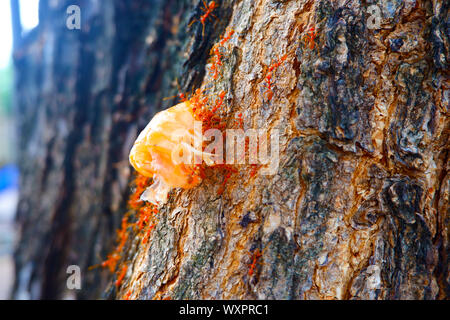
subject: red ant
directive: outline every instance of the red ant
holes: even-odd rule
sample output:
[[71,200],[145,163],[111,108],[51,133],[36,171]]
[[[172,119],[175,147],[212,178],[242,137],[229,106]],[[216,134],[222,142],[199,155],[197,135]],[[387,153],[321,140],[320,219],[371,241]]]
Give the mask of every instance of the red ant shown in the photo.
[[281,66],[287,58],[287,54],[283,56],[275,62],[270,65],[265,79],[266,81],[265,85],[263,86],[267,88],[263,95],[267,95],[267,99],[269,102],[272,98],[273,96],[273,86],[274,82],[272,80],[272,76],[274,72],[277,68]]
[[243,119],[242,113],[240,113],[237,115],[237,119],[234,121],[236,121],[236,125],[241,129],[243,129],[244,124]]
[[130,297],[132,293],[133,292],[129,291],[124,295],[123,300],[130,300]]
[[309,31],[304,37],[305,44],[307,44],[309,41],[309,47],[312,51],[315,47],[316,43],[315,44],[315,39],[317,35],[316,31],[315,33],[315,28],[314,26],[310,28]]
[[230,40],[235,31],[230,28],[227,28],[228,32],[225,37],[221,36],[221,40],[220,42],[215,44],[211,50],[210,54],[214,54],[212,66],[210,68],[210,73],[214,75],[213,76],[214,80],[216,80],[219,74],[219,66],[223,66],[222,59],[223,55],[220,51],[220,49],[224,46],[226,42]]
[[94,265],[89,267],[88,270],[92,270],[99,267],[106,268],[107,266],[111,273],[113,273],[116,267],[117,262],[121,259],[121,257],[118,253],[114,252],[114,253],[108,255],[106,260],[99,264]]
[[117,279],[115,283],[116,287],[119,288],[125,276],[128,269],[128,266],[126,265],[124,265],[121,270],[119,274],[118,272],[118,276]]
[[152,230],[154,229],[155,225],[150,225],[148,228],[142,241],[143,244],[146,244],[148,241]]
[[223,170],[225,174],[224,180],[223,181],[217,192],[218,196],[222,195],[225,190],[225,186],[227,182],[231,177],[231,176],[233,173],[237,173],[237,170],[226,164],[221,164],[223,165],[219,165],[216,167],[221,167]]
[[139,219],[136,223],[137,228],[140,230],[142,230],[145,224],[146,225],[147,225],[152,215],[156,214],[158,213],[158,209],[154,206],[153,205],[149,205],[144,207],[139,210]]
[[218,101],[211,111],[213,113],[215,113],[217,110],[218,109],[222,107],[226,93],[225,91],[221,91],[219,95],[219,99]]
[[221,36],[221,40],[219,44],[221,46],[223,46],[226,42],[230,40],[235,31],[233,29],[229,28],[227,28],[228,33],[227,34],[225,37]]
[[202,32],[202,36],[204,36],[205,24],[206,20],[210,15],[216,18],[218,18],[211,12],[219,6],[214,2],[216,1],[210,1],[208,5],[205,1],[206,0],[202,0],[203,2],[204,8],[200,8],[205,12],[200,18],[200,20],[195,19],[187,26],[190,27],[194,22],[199,21],[201,22],[203,27]]
[[258,247],[253,253],[252,255],[250,267],[248,274],[250,276],[252,276],[254,272],[259,259],[260,259],[264,251],[264,249],[261,251]]
[[259,169],[259,165],[257,164],[251,164],[250,167],[251,165],[250,177],[254,177],[258,171]]
[[167,97],[163,99],[164,101],[167,100],[172,99],[176,97],[178,97],[179,98],[181,102],[185,102],[189,99],[187,99],[185,94],[184,93],[180,93],[174,96],[168,97]]
[[110,272],[114,272],[118,261],[121,259],[120,253],[124,247],[128,238],[127,228],[129,227],[127,215],[122,218],[122,225],[120,230],[117,230],[117,240],[118,244],[112,253],[108,255],[106,260],[101,263],[96,265],[90,266],[88,270],[91,270],[101,266],[102,268],[109,267]]
[[[185,93],[180,93],[174,96],[168,97],[163,98],[164,101],[177,97],[179,98],[181,102],[185,102],[189,100],[186,95]],[[176,84],[178,88],[178,91],[180,91],[180,86],[178,82],[178,79],[176,79]]]

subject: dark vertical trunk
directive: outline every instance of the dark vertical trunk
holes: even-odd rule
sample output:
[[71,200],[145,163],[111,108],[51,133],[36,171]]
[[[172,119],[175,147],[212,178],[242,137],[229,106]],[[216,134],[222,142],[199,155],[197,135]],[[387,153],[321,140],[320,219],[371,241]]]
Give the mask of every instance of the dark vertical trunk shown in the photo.
[[[163,102],[163,97],[175,94],[174,79],[182,74],[190,75],[185,87],[200,81],[202,72],[183,65],[182,48],[188,39],[183,33],[175,34],[177,19],[186,15],[187,3],[181,1],[68,1],[41,1],[40,26],[26,35],[22,45],[15,50],[17,111],[19,115],[20,143],[21,196],[16,220],[20,228],[20,239],[16,252],[16,272],[15,297],[25,292],[33,298],[59,298],[64,296],[67,276],[66,269],[68,265],[79,265],[83,271],[83,289],[78,296],[82,298],[100,297],[109,274],[98,269],[87,273],[87,268],[106,256],[115,241],[115,232],[126,206],[130,170],[126,158],[137,132],[157,110],[168,106],[169,101]],[[73,3],[81,7],[82,30],[67,30],[66,25],[66,8]],[[207,38],[198,40],[204,48],[208,45]]]

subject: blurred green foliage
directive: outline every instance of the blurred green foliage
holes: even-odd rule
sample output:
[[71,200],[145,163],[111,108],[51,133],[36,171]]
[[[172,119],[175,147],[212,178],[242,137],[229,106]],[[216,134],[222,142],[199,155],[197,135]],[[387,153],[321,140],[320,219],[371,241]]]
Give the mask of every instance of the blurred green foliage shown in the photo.
[[11,108],[12,102],[11,104],[12,93],[11,95],[12,90],[13,74],[11,64],[9,66],[0,70],[0,115],[11,115]]

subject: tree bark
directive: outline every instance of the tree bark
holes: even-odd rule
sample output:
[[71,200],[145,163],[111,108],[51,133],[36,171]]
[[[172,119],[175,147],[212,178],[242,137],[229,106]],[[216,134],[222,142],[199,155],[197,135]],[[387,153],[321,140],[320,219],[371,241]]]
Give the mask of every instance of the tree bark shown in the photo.
[[[370,29],[368,25],[370,1],[223,0],[205,23],[204,35],[199,20],[204,3],[178,0],[41,1],[40,26],[25,37],[15,51],[16,85],[16,110],[19,115],[21,184],[17,220],[20,231],[15,253],[16,275],[13,297],[45,298],[218,299],[446,299],[450,293],[449,254],[449,175],[448,170],[449,110],[447,1],[376,1],[381,11],[380,28]],[[190,190],[174,189],[167,204],[160,207],[155,226],[145,244],[136,230],[130,227],[116,272],[88,267],[101,263],[116,246],[116,232],[125,213],[132,220],[139,214],[127,205],[135,186],[127,156],[136,137],[156,112],[176,104],[175,99],[163,99],[179,92],[188,92],[208,86],[210,96],[226,91],[224,116],[229,125],[242,113],[244,129],[280,130],[280,162],[277,174],[268,177],[241,165],[227,180],[223,171],[211,169],[198,187]],[[215,80],[208,70],[211,49],[229,27],[236,31],[224,50],[222,74]],[[66,8],[73,3],[81,7],[81,30],[66,29]],[[81,266],[82,290],[69,290],[66,286],[68,265]],[[286,61],[272,74],[274,96],[268,100],[264,86],[269,66],[286,54]],[[313,46],[303,41],[312,27],[318,35]],[[224,192],[218,192],[225,179]]]

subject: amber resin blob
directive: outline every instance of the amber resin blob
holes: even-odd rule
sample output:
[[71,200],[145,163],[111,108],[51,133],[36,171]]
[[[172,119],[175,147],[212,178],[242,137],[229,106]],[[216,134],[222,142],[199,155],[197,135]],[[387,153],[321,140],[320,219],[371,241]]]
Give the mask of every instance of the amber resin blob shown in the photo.
[[156,114],[146,127],[139,135],[130,153],[129,159],[131,164],[138,172],[147,177],[153,177],[153,184],[142,194],[141,199],[156,204],[166,203],[168,194],[171,188],[181,188],[188,189],[196,186],[201,182],[201,178],[194,174],[194,156],[202,154],[201,145],[197,149],[193,146],[195,139],[196,130],[194,130],[194,115],[189,100]]

